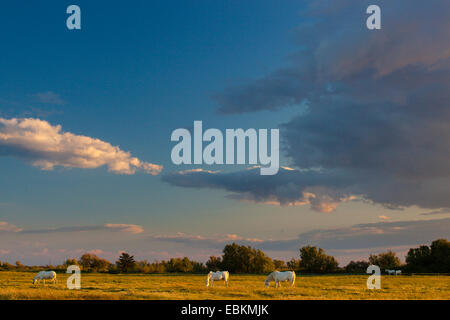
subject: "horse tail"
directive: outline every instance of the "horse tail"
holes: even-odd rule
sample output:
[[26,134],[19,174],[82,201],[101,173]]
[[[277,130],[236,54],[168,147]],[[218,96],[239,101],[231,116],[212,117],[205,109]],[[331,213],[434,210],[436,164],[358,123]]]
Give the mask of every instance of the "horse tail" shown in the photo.
[[292,271],[292,279],[291,286],[294,287],[295,285],[296,275],[294,271]]

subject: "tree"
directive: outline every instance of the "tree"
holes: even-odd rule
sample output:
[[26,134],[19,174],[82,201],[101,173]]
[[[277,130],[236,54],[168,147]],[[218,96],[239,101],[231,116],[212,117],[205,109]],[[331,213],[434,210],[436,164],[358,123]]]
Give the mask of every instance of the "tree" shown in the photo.
[[65,266],[76,265],[78,265],[78,263],[76,259],[72,258],[68,258],[64,263]]
[[206,262],[206,266],[209,271],[219,271],[221,268],[222,270],[222,259],[219,257],[214,256],[210,256],[209,260]]
[[179,272],[184,273],[193,271],[193,265],[191,261],[186,257],[182,258],[184,259],[176,258],[171,258],[167,264],[167,271],[170,272]]
[[2,267],[3,270],[14,270],[15,268],[15,267],[7,262],[3,262]]
[[369,262],[365,261],[350,261],[345,268],[345,271],[348,273],[366,273],[367,269],[369,266],[370,265]]
[[300,266],[303,270],[307,272],[320,273],[326,273],[333,272],[337,271],[338,267],[338,263],[334,257],[326,255],[322,248],[318,248],[314,246],[305,246],[300,249],[300,255],[301,259]]
[[411,248],[408,252],[406,258],[406,264],[405,271],[410,272],[415,272],[422,273],[429,272],[431,267],[432,261],[431,254],[431,250],[429,246],[423,245],[417,248]]
[[271,271],[275,268],[271,258],[266,255],[261,250],[253,248],[249,246],[244,246],[233,243],[225,246],[223,250],[222,260],[221,265],[222,269],[234,273],[265,273]]
[[120,272],[126,273],[134,268],[135,264],[134,256],[132,256],[125,252],[123,252],[116,263],[117,266]]
[[247,268],[247,272],[260,274],[261,273],[265,273],[273,271],[275,267],[273,262],[271,258],[266,255],[265,253],[258,249],[252,249],[249,247],[247,247],[251,249],[250,251],[250,264],[248,270]]
[[100,258],[94,254],[88,253],[84,253],[80,258],[78,262],[78,265],[80,265],[84,271],[92,272],[107,271],[111,263],[108,261],[104,259]]
[[300,264],[301,260],[299,259],[291,258],[291,260],[286,263],[288,269],[291,270],[295,271],[300,269]]
[[390,250],[386,252],[378,254],[379,255],[371,254],[369,257],[369,263],[373,265],[377,265],[380,269],[384,271],[386,269],[394,269],[400,267],[401,263],[399,258],[396,255],[396,253]]
[[277,270],[282,270],[286,268],[286,265],[284,261],[282,260],[278,260],[274,259],[273,261],[274,265],[274,268]]
[[432,272],[450,273],[450,242],[445,239],[439,239],[432,242],[431,246]]
[[405,271],[410,272],[424,273],[428,272],[443,273],[450,273],[450,242],[445,239],[439,239],[432,242],[431,246],[423,245],[417,248],[410,248],[406,257],[406,264]]

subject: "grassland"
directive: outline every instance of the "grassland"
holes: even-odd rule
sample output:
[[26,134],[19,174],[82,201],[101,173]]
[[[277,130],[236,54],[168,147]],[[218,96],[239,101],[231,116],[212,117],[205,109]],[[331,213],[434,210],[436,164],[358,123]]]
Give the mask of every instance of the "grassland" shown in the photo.
[[31,280],[35,274],[27,272],[0,272],[0,299],[152,299],[283,299],[446,299],[450,299],[450,276],[382,276],[381,290],[367,290],[366,285],[367,276],[361,275],[331,275],[313,276],[297,275],[296,288],[289,288],[286,282],[282,288],[264,288],[264,275],[230,275],[230,287],[225,288],[223,283],[216,283],[213,288],[206,288],[203,275],[159,274],[146,275],[142,274],[82,274],[80,290],[68,290],[66,286],[67,274],[58,274],[58,281],[57,285],[49,284],[32,285]]

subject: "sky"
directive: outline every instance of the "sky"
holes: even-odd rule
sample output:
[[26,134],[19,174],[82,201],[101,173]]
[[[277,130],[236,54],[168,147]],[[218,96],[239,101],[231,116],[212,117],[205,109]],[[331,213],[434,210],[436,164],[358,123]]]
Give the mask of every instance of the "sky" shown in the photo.
[[[185,256],[201,261],[220,254],[224,245],[233,241],[262,249],[275,259],[297,258],[301,245],[319,245],[342,264],[391,249],[403,258],[409,248],[450,236],[450,98],[450,7],[445,0],[417,1],[314,0],[310,1],[128,1],[124,3],[105,1],[46,1],[37,3],[14,1],[3,5],[0,14],[0,160],[0,260],[28,264],[56,264],[90,251],[113,262],[123,250],[135,255],[135,259],[152,261]],[[259,128],[280,130],[280,169],[277,175],[263,176],[250,165],[174,165],[171,160],[171,132],[178,128],[192,129],[195,120],[202,120],[204,128]],[[76,3],[81,9],[81,30],[66,29],[66,7]],[[373,3],[380,5],[382,29],[368,31],[366,8]]]

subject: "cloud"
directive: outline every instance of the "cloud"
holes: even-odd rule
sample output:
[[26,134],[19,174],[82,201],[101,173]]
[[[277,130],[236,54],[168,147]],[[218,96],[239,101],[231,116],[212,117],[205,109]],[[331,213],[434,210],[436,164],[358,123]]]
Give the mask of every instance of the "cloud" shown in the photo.
[[299,250],[302,246],[311,245],[323,248],[330,254],[336,254],[341,263],[354,259],[367,259],[370,253],[381,252],[391,249],[397,252],[403,256],[409,248],[424,244],[428,244],[439,238],[450,238],[450,218],[445,219],[397,221],[393,222],[386,221],[374,223],[359,224],[345,227],[326,229],[318,229],[300,233],[297,238],[281,240],[261,239],[245,237],[233,234],[221,235],[210,237],[180,233],[169,235],[148,236],[149,240],[181,244],[190,248],[209,248],[220,252],[225,244],[234,242],[244,245],[250,245],[276,256],[283,255],[284,259],[294,256],[298,257]]
[[[441,1],[434,6],[428,6],[419,0],[412,0],[407,5],[381,0],[377,3],[382,9],[383,29],[375,31],[368,30],[365,25],[365,11],[371,1],[352,0],[342,1],[338,4],[332,0],[309,1],[310,5],[301,14],[300,24],[293,35],[299,48],[298,52],[290,57],[288,65],[267,75],[244,84],[238,84],[214,95],[219,105],[219,111],[226,114],[273,110],[300,104],[306,101],[314,102],[324,95],[330,96],[343,93],[363,101],[375,99],[379,100],[402,101],[410,90],[419,89],[423,86],[434,82],[434,77],[444,81],[447,76],[445,69],[449,66],[450,51],[449,46],[450,34],[449,7]],[[412,73],[421,76],[418,78],[407,77]]]
[[[212,255],[220,255],[224,246],[233,242],[254,247],[262,250],[273,258],[283,259],[298,258],[299,250],[304,245],[314,245],[325,249],[328,254],[334,255],[343,263],[352,259],[366,259],[370,253],[377,253],[391,249],[403,256],[409,248],[424,244],[429,244],[434,240],[440,238],[450,238],[450,218],[443,219],[369,223],[337,228],[318,229],[300,233],[298,237],[287,239],[258,238],[230,233],[208,235],[181,233],[153,235],[141,232],[137,237],[133,232],[134,228],[127,228],[136,225],[120,224],[121,228],[110,228],[105,225],[99,226],[80,227],[34,230],[25,230],[21,232],[0,232],[0,241],[8,252],[1,252],[9,262],[19,260],[27,264],[48,263],[50,258],[53,264],[60,264],[68,257],[77,257],[86,252],[94,252],[101,249],[95,253],[113,261],[123,251],[131,253],[138,259],[165,259],[176,256],[188,256],[205,261]],[[118,231],[126,232],[133,236],[127,237],[118,237]],[[68,234],[65,232],[80,232],[85,231],[79,234]]]
[[126,232],[130,233],[137,234],[144,232],[144,230],[141,226],[132,224],[105,224],[105,227],[110,229],[112,230],[116,230],[122,232]]
[[450,214],[450,209],[448,208],[442,208],[442,209],[430,211],[428,212],[422,213],[420,214],[426,216],[431,215],[439,215],[444,214],[442,215]]
[[47,91],[47,92],[38,93],[33,95],[36,100],[41,103],[59,105],[63,105],[67,103],[60,97],[60,95],[55,93],[51,91]]
[[133,174],[139,169],[153,175],[160,174],[162,166],[142,161],[117,147],[98,139],[74,134],[67,132],[63,132],[60,125],[53,126],[46,121],[31,118],[19,119],[14,118],[10,119],[0,118],[0,156],[11,156],[21,158],[44,170],[51,170],[56,166],[71,168],[97,168],[106,164],[109,171],[118,174]]
[[300,234],[299,239],[302,243],[312,243],[328,249],[352,249],[376,247],[385,247],[407,245],[426,244],[438,238],[450,238],[450,219],[437,219],[435,220],[419,220],[392,222],[384,222],[365,224],[360,224],[347,228],[343,228],[327,230],[319,230]]
[[241,244],[250,245],[263,242],[263,240],[256,238],[248,238],[233,234],[220,235],[213,237],[207,237],[199,235],[192,235],[179,232],[175,234],[171,235],[159,235],[149,236],[148,239],[165,242],[179,243],[190,246],[211,247],[216,249],[220,249],[227,243],[236,242]]
[[0,232],[19,232],[23,230],[22,228],[19,228],[13,224],[8,223],[4,221],[0,221]]
[[38,229],[20,229],[20,233],[31,234],[37,234],[60,233],[82,232],[97,231],[112,231],[130,233],[134,234],[138,234],[144,232],[144,230],[142,226],[131,224],[107,224],[103,225],[81,226],[60,227],[58,228]]
[[290,57],[288,65],[261,78],[229,88],[215,95],[221,113],[228,114],[274,110],[300,104],[306,105],[308,109],[279,127],[285,156],[292,161],[292,167],[303,169],[321,168],[321,174],[296,174],[283,181],[273,179],[275,187],[270,187],[268,182],[262,183],[270,190],[266,193],[256,185],[249,187],[247,182],[239,192],[238,175],[232,183],[227,175],[226,185],[212,183],[211,187],[221,188],[238,193],[232,197],[259,200],[263,198],[283,203],[280,189],[288,193],[287,203],[293,204],[293,199],[303,202],[308,201],[302,192],[313,187],[320,190],[319,196],[308,200],[314,209],[321,211],[332,211],[338,204],[343,195],[357,195],[369,201],[393,209],[414,206],[437,209],[450,207],[450,127],[446,124],[450,123],[450,6],[441,1],[432,6],[420,0],[409,1],[407,5],[381,0],[377,3],[382,9],[382,29],[374,31],[365,28],[365,10],[371,1],[351,0],[343,1],[321,0],[312,2],[302,14],[302,23],[293,34],[299,46],[299,51]]
[[100,255],[104,253],[104,251],[100,249],[93,249],[88,251],[85,253],[96,255]]
[[[276,176],[261,176],[257,167],[241,171],[224,173],[195,170],[170,173],[162,176],[162,180],[170,184],[181,187],[192,188],[221,189],[230,192],[228,198],[244,201],[266,204],[287,206],[310,205],[313,210],[321,212],[331,212],[335,210],[339,203],[357,199],[357,195],[350,192],[353,180],[337,173],[326,173],[315,170],[298,170],[282,167]],[[327,186],[323,187],[326,182]]]
[[265,241],[261,243],[261,247],[267,250],[294,250],[306,245],[314,245],[329,250],[348,250],[359,249],[382,248],[388,249],[397,246],[415,246],[421,244],[428,244],[439,238],[450,238],[450,218],[445,219],[423,220],[416,220],[392,222],[383,222],[363,224],[359,224],[347,227],[328,229],[319,229],[301,233],[297,239],[273,241]]

